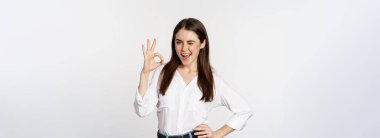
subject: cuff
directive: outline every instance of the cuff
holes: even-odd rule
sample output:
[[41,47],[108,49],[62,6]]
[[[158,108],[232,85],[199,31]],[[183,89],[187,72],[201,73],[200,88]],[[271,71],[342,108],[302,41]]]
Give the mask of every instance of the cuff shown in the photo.
[[240,131],[245,127],[247,122],[249,118],[253,115],[252,112],[248,112],[250,113],[247,113],[243,115],[236,115],[236,114],[228,121],[227,125],[236,130]]
[[138,88],[136,90],[136,95],[135,93],[136,97],[135,95],[135,100],[137,104],[137,105],[142,106],[143,105],[146,98],[142,99],[144,98],[140,95]]

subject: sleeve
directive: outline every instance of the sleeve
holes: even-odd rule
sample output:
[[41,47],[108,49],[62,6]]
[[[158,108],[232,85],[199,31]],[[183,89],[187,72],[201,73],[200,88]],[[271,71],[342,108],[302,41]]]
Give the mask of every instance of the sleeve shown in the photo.
[[219,101],[219,105],[227,107],[232,113],[233,111],[233,116],[227,121],[226,125],[227,125],[236,130],[242,130],[245,126],[247,122],[251,117],[253,114],[252,110],[247,102],[232,89],[225,81],[221,79],[219,85],[221,86],[217,90],[220,95]]
[[148,82],[148,87],[143,97],[140,94],[138,90],[138,88],[136,88],[134,105],[136,114],[140,117],[144,117],[153,112],[158,101],[158,90],[157,85],[160,72],[158,68],[157,69],[153,71],[149,77]]

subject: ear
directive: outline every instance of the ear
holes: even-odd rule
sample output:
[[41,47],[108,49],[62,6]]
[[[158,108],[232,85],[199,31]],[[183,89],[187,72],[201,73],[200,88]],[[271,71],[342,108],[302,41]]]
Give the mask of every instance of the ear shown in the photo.
[[207,40],[205,39],[201,44],[200,50],[201,49],[203,49],[205,47],[206,43]]

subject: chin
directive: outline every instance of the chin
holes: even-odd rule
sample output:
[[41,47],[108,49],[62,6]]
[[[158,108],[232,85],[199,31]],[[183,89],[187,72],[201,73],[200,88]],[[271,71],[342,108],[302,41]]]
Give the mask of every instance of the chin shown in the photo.
[[189,62],[185,62],[181,61],[182,65],[186,65],[184,66],[189,65],[191,64]]
[[190,61],[183,61],[181,60],[182,65],[186,66],[191,65],[192,62]]

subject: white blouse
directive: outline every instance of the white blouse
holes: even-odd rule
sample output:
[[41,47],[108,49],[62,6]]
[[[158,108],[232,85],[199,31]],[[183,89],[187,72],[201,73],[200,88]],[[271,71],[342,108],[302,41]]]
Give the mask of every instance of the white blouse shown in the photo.
[[247,121],[252,115],[251,109],[247,102],[240,97],[221,77],[213,73],[215,88],[214,98],[212,102],[205,102],[200,100],[202,93],[198,87],[197,82],[198,77],[196,76],[187,86],[180,74],[176,71],[164,97],[158,92],[159,86],[158,81],[160,73],[163,67],[163,65],[153,71],[149,78],[147,90],[143,98],[139,93],[137,88],[134,105],[137,115],[143,117],[154,111],[157,106],[158,126],[159,132],[166,135],[179,135],[193,130],[198,124],[208,124],[208,113],[214,108],[220,106],[224,106],[234,113],[230,120],[225,124],[236,130],[240,130],[243,129]]

